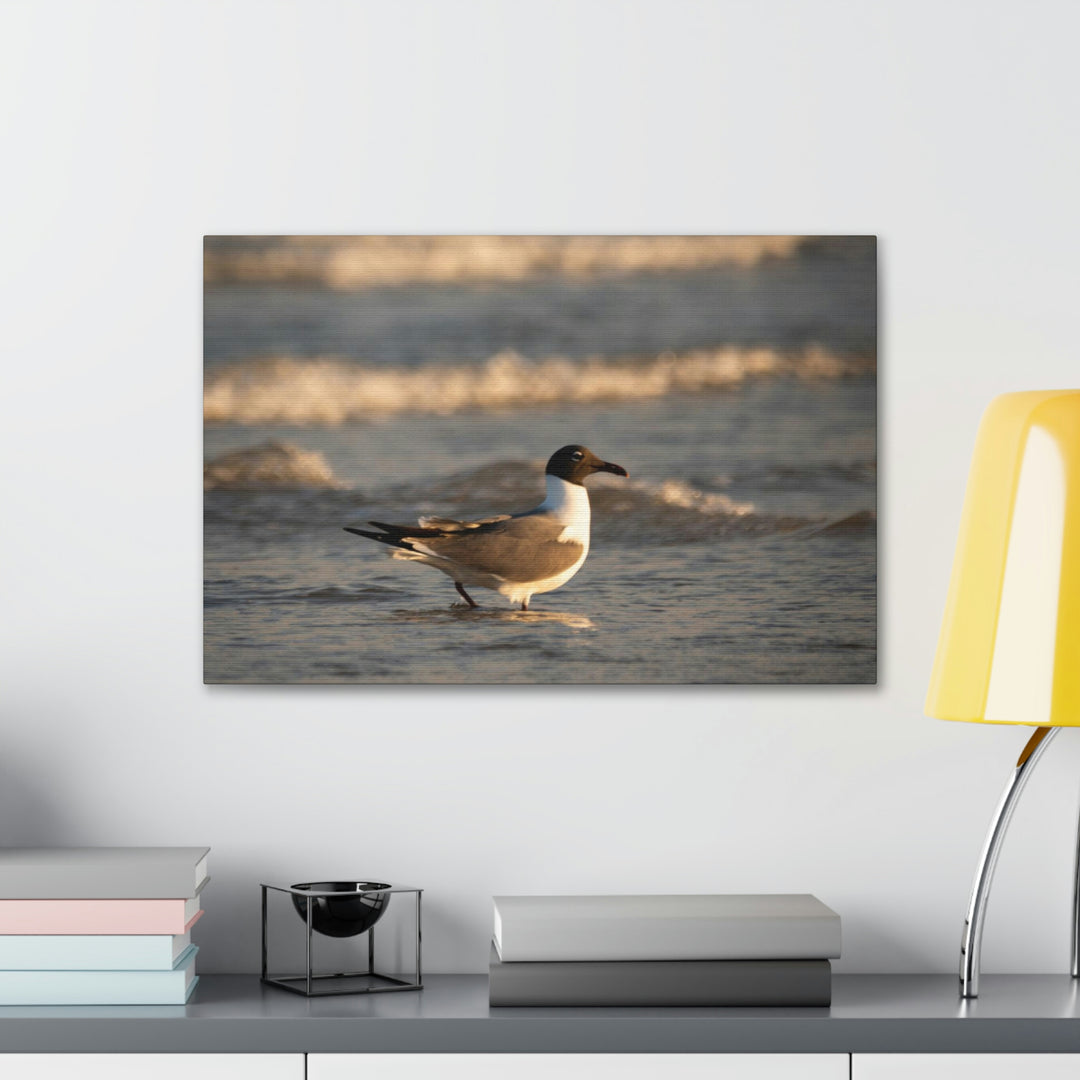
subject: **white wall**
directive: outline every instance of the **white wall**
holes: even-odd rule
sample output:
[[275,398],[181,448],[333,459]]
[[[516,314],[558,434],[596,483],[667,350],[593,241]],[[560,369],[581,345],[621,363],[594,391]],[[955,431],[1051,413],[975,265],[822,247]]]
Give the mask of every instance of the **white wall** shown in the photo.
[[[844,915],[844,971],[953,970],[970,876],[990,811],[1027,731],[929,721],[921,716],[975,427],[987,400],[1005,390],[1076,385],[1080,165],[1076,119],[1078,7],[1063,3],[823,2],[289,3],[7,2],[0,11],[2,399],[0,437],[0,843],[211,843],[214,876],[200,933],[204,971],[254,970],[257,956],[257,883],[356,872],[425,885],[429,970],[483,970],[491,893],[543,891],[813,891]],[[881,676],[878,688],[532,689],[206,688],[201,685],[200,272],[205,232],[871,232],[881,236]],[[1066,732],[1039,769],[1001,862],[984,951],[985,971],[1065,971],[1080,739]]]

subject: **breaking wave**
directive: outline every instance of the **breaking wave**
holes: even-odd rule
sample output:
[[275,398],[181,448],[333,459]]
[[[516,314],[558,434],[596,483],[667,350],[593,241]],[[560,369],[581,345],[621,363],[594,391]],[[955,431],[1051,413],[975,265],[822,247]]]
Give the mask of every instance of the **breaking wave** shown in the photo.
[[[415,507],[425,512],[439,506],[483,512],[483,499],[523,510],[543,500],[543,461],[502,461],[434,479],[394,485],[370,494],[371,500],[381,505],[397,504]],[[633,513],[645,508],[680,509],[703,515],[745,516],[754,513],[753,503],[737,501],[725,493],[702,491],[679,479],[657,481],[627,479],[597,472],[588,482],[592,506],[602,506],[612,514]]]
[[813,529],[810,535],[849,536],[859,536],[876,529],[877,515],[875,510],[862,510],[851,514],[838,520],[833,520]]
[[818,347],[793,352],[764,347],[725,346],[646,358],[592,358],[577,361],[559,357],[530,361],[511,351],[501,352],[485,362],[425,365],[413,368],[365,365],[334,359],[303,360],[284,358],[249,361],[208,372],[204,386],[204,420],[209,423],[327,425],[380,418],[406,412],[446,415],[469,409],[506,409],[544,405],[647,401],[673,394],[724,391],[754,377],[787,375],[810,379],[832,379],[874,371],[873,356],[841,354]]
[[[205,466],[217,479],[208,483],[207,522],[263,529],[269,517],[279,529],[302,532],[314,529],[321,533],[373,519],[408,523],[431,514],[473,521],[496,512],[522,512],[543,500],[542,461],[501,461],[443,476],[360,490],[350,488],[333,477],[321,456],[277,443],[228,453]],[[679,479],[625,479],[601,473],[589,480],[593,535],[604,539],[664,544],[693,542],[726,537],[768,537],[790,534],[804,537],[872,535],[876,527],[876,512],[867,509],[840,519],[760,511],[753,503]],[[301,463],[307,457],[323,463],[321,468],[299,466],[283,472],[277,467],[283,462]],[[251,462],[251,469],[236,470],[235,461]],[[245,492],[245,498],[221,499],[221,495]],[[319,600],[334,601],[335,596],[318,596]],[[263,466],[274,465],[268,475]]]
[[[601,473],[589,480],[593,533],[599,537],[618,540],[639,540],[657,543],[682,543],[728,536],[766,536],[805,532],[808,537],[832,531],[846,535],[876,528],[876,516],[871,510],[854,515],[846,527],[834,529],[829,518],[761,512],[751,501],[738,500],[725,493],[699,488],[682,479],[644,480],[624,479]],[[431,512],[470,519],[480,517],[496,508],[519,511],[535,506],[544,496],[539,480],[543,462],[506,461],[435,479],[397,485],[369,493],[369,505],[379,507],[378,515],[386,515],[386,507],[399,507],[398,518],[403,524]]]
[[[420,283],[516,281],[554,274],[578,279],[603,274],[686,272],[727,265],[752,266],[767,258],[790,258],[808,243],[823,242],[794,236],[354,236],[207,237],[204,246],[204,278],[207,283],[245,282],[322,284],[336,289]],[[847,249],[866,245],[867,238],[834,238],[845,242]]]
[[267,443],[226,453],[204,464],[203,491],[223,490],[238,491],[289,491],[319,489],[332,490],[346,488],[337,478],[321,453],[305,451],[289,444],[272,441]]

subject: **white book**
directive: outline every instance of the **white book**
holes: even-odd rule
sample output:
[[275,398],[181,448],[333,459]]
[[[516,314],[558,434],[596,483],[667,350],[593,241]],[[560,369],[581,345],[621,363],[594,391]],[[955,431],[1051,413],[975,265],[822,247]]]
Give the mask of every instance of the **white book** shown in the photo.
[[810,894],[719,895],[507,896],[494,898],[494,943],[501,961],[531,961],[829,959],[840,957],[841,929],[840,916]]
[[0,970],[115,970],[126,971],[149,970],[171,970],[178,959],[191,944],[191,934],[187,933],[172,935],[143,934],[139,935],[49,935],[45,934],[17,935],[0,935]]

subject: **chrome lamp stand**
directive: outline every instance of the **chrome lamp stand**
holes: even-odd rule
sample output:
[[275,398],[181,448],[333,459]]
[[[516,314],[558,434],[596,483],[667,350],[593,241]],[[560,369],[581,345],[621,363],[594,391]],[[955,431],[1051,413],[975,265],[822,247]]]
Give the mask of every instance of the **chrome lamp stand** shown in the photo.
[[[1006,784],[986,837],[974,879],[963,932],[960,957],[960,993],[962,998],[970,999],[978,997],[982,933],[992,880],[1003,840],[1019,798],[1037,762],[1059,731],[1060,727],[1038,727],[1027,742]],[[1080,977],[1080,834],[1078,834],[1073,900],[1071,973],[1074,978]]]

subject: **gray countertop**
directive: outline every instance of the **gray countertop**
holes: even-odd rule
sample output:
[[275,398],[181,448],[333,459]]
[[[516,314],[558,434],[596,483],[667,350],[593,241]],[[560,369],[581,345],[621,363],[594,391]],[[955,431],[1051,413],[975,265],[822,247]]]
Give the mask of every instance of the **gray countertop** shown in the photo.
[[243,1052],[247,1053],[482,1052],[562,1053],[581,1052],[756,1052],[789,1053],[1080,1052],[1080,1005],[1077,982],[1066,976],[982,976],[980,999],[964,1004],[958,999],[955,975],[834,975],[833,1006],[827,1009],[697,1008],[488,1008],[486,975],[429,975],[423,991],[310,1000],[259,984],[257,976],[203,976],[189,1005],[174,1007],[0,1007],[0,1050],[11,1052]]

